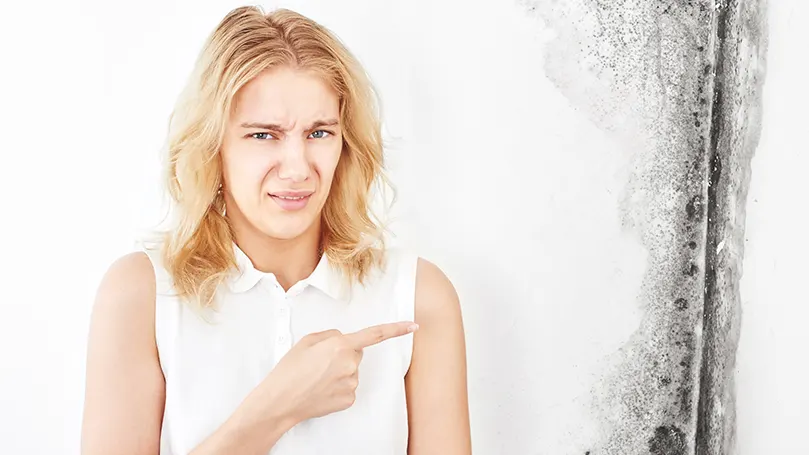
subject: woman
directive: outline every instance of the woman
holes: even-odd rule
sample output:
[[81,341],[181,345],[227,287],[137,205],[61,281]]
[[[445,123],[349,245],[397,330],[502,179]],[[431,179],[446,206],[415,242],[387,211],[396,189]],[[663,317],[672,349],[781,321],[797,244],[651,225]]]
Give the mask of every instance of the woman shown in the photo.
[[229,13],[209,38],[188,86],[172,116],[168,147],[168,185],[174,204],[175,223],[160,242],[118,259],[103,277],[94,306],[89,340],[82,450],[84,454],[411,454],[469,454],[470,446],[464,335],[458,299],[451,283],[435,265],[399,249],[386,249],[369,211],[369,190],[382,177],[382,141],[370,85],[353,56],[323,27],[292,11],[278,10],[266,15],[257,7],[241,7]]

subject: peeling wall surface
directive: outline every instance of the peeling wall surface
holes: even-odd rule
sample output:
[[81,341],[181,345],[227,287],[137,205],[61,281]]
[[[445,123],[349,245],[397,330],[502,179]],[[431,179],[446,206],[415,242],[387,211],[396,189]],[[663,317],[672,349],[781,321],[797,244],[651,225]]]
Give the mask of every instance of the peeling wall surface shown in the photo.
[[[797,242],[744,244],[752,160],[771,170],[769,182],[777,182],[779,158],[805,140],[806,119],[779,109],[764,131],[765,151],[758,150],[762,111],[769,28],[805,28],[791,13],[798,0],[773,0],[775,25],[768,25],[768,0],[288,0],[260,4],[293,8],[333,29],[365,65],[382,99],[389,172],[398,194],[391,215],[392,243],[409,247],[444,269],[461,296],[467,340],[470,405],[474,453],[482,455],[698,455],[802,453],[809,406],[805,378],[784,366],[804,356],[808,340],[797,319],[771,317],[768,307],[786,314],[799,299],[807,309],[805,260],[792,250]],[[20,169],[46,173],[22,179],[37,186],[44,179],[87,196],[35,225],[51,226],[54,219],[89,220],[56,238],[45,227],[35,232],[42,245],[66,258],[55,270],[74,270],[77,257],[105,266],[132,247],[132,223],[148,228],[160,216],[158,155],[168,113],[205,37],[228,10],[244,2],[176,0],[92,8],[87,0],[82,10],[66,6],[45,20],[49,28],[70,25],[64,40],[47,40],[55,61],[17,50],[14,61],[84,68],[84,73],[65,72],[72,90],[53,89],[51,66],[29,77],[51,100],[62,95],[55,118],[74,121],[57,136],[98,154],[55,153],[48,169],[41,169],[42,153],[15,154]],[[13,453],[28,453],[35,441],[40,453],[67,453],[78,447],[86,325],[64,323],[84,316],[62,298],[68,294],[88,311],[101,269],[87,272],[84,281],[54,273],[52,307],[20,304],[7,311],[0,345],[35,346],[35,337],[46,340],[47,352],[15,351],[9,362],[26,366],[25,375],[9,375],[0,396],[36,434],[21,432],[0,437]],[[767,226],[780,215],[791,222],[789,236],[806,238],[805,223],[789,217],[805,209],[776,212],[755,206],[752,214],[756,239],[782,234]],[[780,52],[779,97],[798,96],[806,75],[792,64],[805,47],[793,43],[789,55]],[[744,262],[778,286],[777,290],[741,271],[747,247],[774,264],[773,250],[789,249],[793,262],[788,272]],[[22,240],[5,252],[19,258],[21,271],[42,268]],[[771,200],[795,195],[777,184],[771,194],[753,182],[753,194]],[[43,288],[33,275],[13,285],[21,289]],[[56,357],[64,381],[29,381],[52,376]],[[87,125],[110,124],[109,132],[86,134]],[[84,97],[104,86],[104,104]],[[48,427],[60,435],[42,439],[39,429]],[[26,144],[39,133],[33,125],[26,128]],[[16,117],[31,119],[39,112],[30,107]],[[28,213],[22,201],[7,213]],[[88,175],[95,164],[111,171]],[[28,223],[10,238],[25,238]],[[23,195],[29,187],[12,186]]]

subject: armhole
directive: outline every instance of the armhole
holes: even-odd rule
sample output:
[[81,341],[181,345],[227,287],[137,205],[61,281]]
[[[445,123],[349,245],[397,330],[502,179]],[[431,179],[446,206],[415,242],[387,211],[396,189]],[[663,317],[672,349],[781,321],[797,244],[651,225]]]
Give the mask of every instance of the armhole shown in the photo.
[[[396,297],[397,307],[397,317],[399,321],[415,321],[415,307],[416,289],[417,269],[419,257],[407,251],[398,251],[397,278],[397,293]],[[403,338],[402,348],[403,374],[406,375],[409,370],[412,358],[413,350],[413,334],[409,334]]]

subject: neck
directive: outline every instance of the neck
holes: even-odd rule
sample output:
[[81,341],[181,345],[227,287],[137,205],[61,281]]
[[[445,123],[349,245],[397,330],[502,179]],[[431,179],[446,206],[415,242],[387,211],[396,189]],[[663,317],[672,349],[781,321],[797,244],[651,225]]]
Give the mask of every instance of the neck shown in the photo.
[[234,241],[248,257],[256,269],[266,273],[273,273],[282,287],[287,290],[293,285],[311,275],[320,260],[320,220],[315,221],[309,229],[297,237],[290,239],[279,239],[270,237],[265,234],[254,229],[249,223],[232,220]]

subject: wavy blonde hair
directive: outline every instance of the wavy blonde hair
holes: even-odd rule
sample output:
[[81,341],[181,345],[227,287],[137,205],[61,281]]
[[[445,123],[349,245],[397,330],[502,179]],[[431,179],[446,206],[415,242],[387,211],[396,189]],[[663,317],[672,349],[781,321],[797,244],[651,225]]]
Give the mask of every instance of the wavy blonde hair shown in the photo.
[[234,97],[240,88],[264,70],[284,65],[312,71],[321,76],[339,96],[340,119],[343,129],[343,148],[330,193],[322,212],[322,251],[330,260],[338,265],[350,282],[363,282],[372,266],[379,264],[384,255],[383,228],[371,211],[370,197],[373,183],[383,183],[392,189],[383,172],[383,145],[377,98],[373,87],[358,61],[330,31],[307,17],[287,9],[278,9],[266,14],[258,5],[235,8],[227,14],[208,38],[196,62],[194,70],[169,119],[166,183],[175,217],[172,228],[162,234],[162,261],[178,295],[205,307],[213,304],[216,290],[236,264],[232,246],[233,236],[228,220],[223,214],[224,198],[218,191],[222,180],[220,149]]

